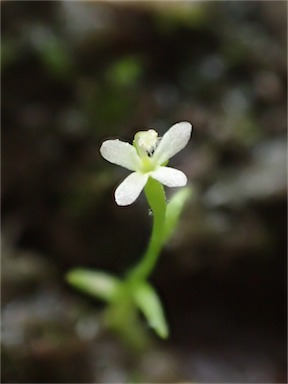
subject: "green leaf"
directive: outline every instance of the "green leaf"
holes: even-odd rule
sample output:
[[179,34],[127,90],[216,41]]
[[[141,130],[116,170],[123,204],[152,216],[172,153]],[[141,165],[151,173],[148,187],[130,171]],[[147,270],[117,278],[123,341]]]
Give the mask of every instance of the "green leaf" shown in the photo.
[[164,219],[166,209],[166,205],[165,194],[164,189],[161,183],[157,181],[150,177],[149,178],[144,189],[148,203],[150,206],[152,210],[155,217],[159,220],[163,218]]
[[192,192],[190,187],[185,187],[187,188],[183,188],[176,193],[167,205],[164,231],[164,241],[168,241],[171,236],[176,228],[178,224],[180,216],[186,202],[191,195]]
[[146,283],[142,283],[134,288],[134,298],[137,305],[142,312],[146,318],[149,324],[161,338],[167,338],[169,333],[167,324],[165,318],[160,300],[157,294],[150,284]]
[[121,284],[119,280],[112,276],[106,273],[99,271],[93,271],[86,269],[79,269],[81,268],[70,271],[66,276],[67,282],[76,288],[84,292],[103,300],[109,301],[113,299],[119,290]]

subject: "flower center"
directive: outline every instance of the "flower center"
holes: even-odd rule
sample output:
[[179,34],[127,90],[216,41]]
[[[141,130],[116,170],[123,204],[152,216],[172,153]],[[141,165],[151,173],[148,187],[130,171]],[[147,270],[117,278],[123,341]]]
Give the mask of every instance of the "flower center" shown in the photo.
[[141,172],[145,173],[154,170],[157,165],[153,160],[153,153],[157,146],[159,142],[158,134],[155,130],[151,129],[150,130],[137,132],[134,137],[133,145],[134,145],[141,161]]
[[145,151],[148,155],[151,155],[155,149],[157,145],[158,141],[158,134],[155,130],[151,129],[147,131],[142,131],[138,132],[135,136],[135,144],[137,149],[140,150],[139,152]]

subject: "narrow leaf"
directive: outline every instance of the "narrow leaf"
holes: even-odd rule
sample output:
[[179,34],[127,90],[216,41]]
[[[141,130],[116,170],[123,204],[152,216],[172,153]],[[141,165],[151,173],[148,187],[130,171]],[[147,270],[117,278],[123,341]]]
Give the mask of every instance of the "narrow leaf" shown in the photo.
[[165,222],[164,233],[164,241],[168,241],[169,239],[172,235],[178,224],[180,216],[186,202],[191,195],[191,188],[187,187],[180,190],[175,194],[167,205]]
[[167,324],[165,318],[160,300],[157,294],[150,284],[143,283],[135,288],[134,296],[135,302],[146,318],[149,324],[161,338],[167,338],[169,333]]
[[164,219],[166,207],[165,193],[162,184],[150,177],[149,178],[144,189],[149,204],[153,212],[153,215],[159,220],[163,218]]
[[76,288],[84,292],[96,297],[104,300],[109,301],[113,298],[118,291],[120,285],[120,281],[114,277],[106,273],[99,271],[93,271],[86,269],[79,269],[81,268],[70,271],[66,276],[67,282]]

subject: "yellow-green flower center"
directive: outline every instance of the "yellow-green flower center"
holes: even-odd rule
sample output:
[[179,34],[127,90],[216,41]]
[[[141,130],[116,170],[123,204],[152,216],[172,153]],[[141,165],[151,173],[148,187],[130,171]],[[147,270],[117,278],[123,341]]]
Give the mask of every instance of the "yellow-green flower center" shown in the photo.
[[145,150],[146,152],[151,153],[155,148],[157,144],[158,138],[158,134],[155,130],[151,129],[150,130],[141,132],[138,132],[137,141],[137,145],[141,148]]
[[139,155],[140,156],[141,156],[145,154],[151,155],[155,149],[157,145],[159,139],[158,138],[158,134],[155,130],[151,129],[150,130],[137,132],[134,137],[134,141],[133,143],[136,148]]
[[141,157],[142,164],[141,169],[141,171],[144,173],[152,171],[155,169],[155,162],[154,164],[153,159],[146,155],[145,157]]
[[138,154],[141,161],[141,172],[145,173],[154,170],[156,166],[152,155],[157,146],[159,139],[158,134],[155,130],[151,129],[150,130],[137,132],[134,137],[134,141],[133,143],[136,148]]

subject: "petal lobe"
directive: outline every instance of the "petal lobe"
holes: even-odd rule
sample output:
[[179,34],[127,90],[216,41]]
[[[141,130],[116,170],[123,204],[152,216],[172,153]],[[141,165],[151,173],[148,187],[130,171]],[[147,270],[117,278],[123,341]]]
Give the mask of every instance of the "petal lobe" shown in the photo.
[[119,165],[130,170],[134,171],[140,168],[140,160],[137,153],[136,149],[130,144],[126,142],[117,139],[114,140],[108,140],[103,142],[100,148],[100,152],[103,157],[108,161],[114,164]]
[[181,150],[186,146],[191,136],[192,130],[192,125],[188,122],[181,122],[172,126],[163,136],[159,144],[154,153],[153,157],[158,164],[162,164],[168,160]]
[[159,167],[158,169],[152,172],[151,173],[151,177],[152,177],[161,183],[169,187],[178,187],[186,185],[187,181],[187,178],[185,174],[181,171],[173,168],[167,167]]
[[115,200],[118,205],[123,206],[131,205],[139,196],[145,185],[148,179],[148,174],[143,174],[134,172],[124,179],[124,180],[117,188],[115,192]]

